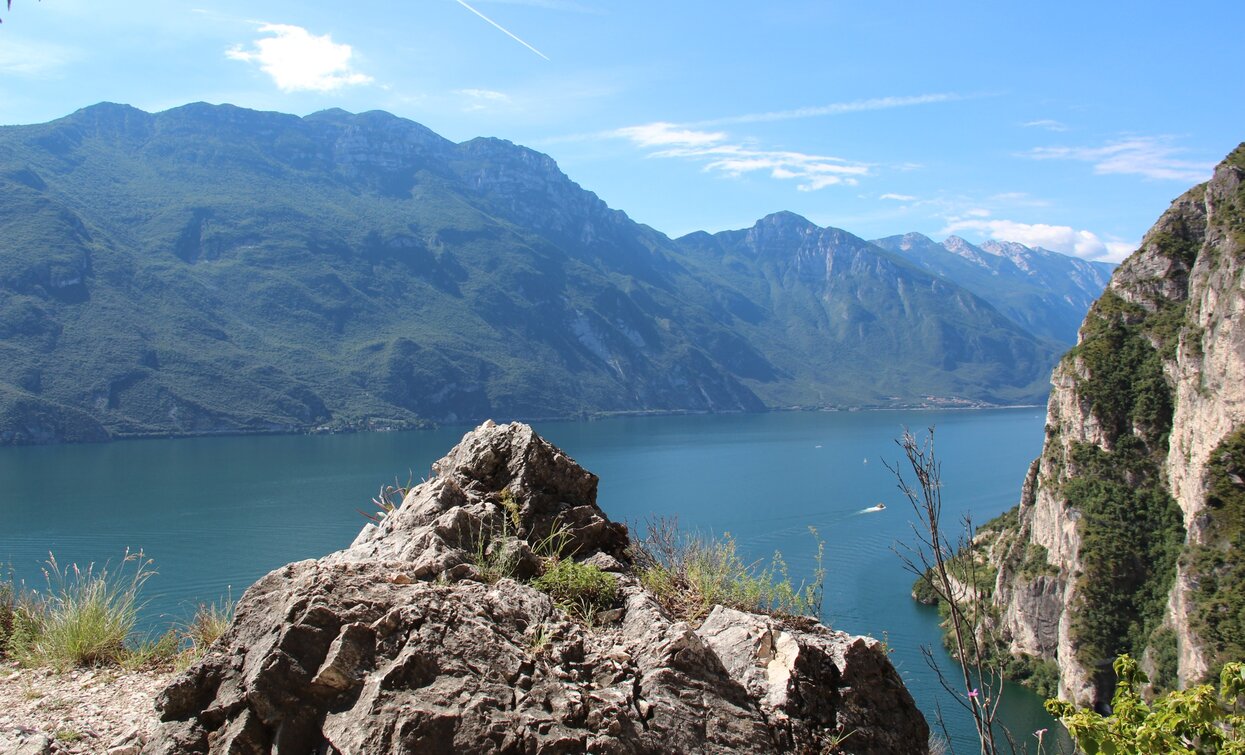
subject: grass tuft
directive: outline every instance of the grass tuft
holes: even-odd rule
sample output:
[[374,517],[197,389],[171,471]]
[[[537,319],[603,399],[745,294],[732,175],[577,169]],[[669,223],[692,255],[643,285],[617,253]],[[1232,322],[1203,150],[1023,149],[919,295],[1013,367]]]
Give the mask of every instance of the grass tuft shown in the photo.
[[705,538],[680,531],[676,519],[655,518],[648,521],[646,535],[641,539],[632,539],[632,554],[644,586],[655,594],[669,613],[677,619],[695,621],[702,619],[716,605],[781,617],[802,616],[820,617],[824,586],[824,542],[810,526],[810,531],[818,542],[817,565],[811,582],[792,583],[787,566],[779,552],[768,562],[745,562],[738,553],[736,542],[728,532],[717,538]]
[[110,571],[107,565],[97,571],[93,563],[82,570],[77,564],[62,568],[50,553],[44,573],[48,587],[45,594],[22,594],[17,597],[8,644],[9,653],[23,665],[47,665],[62,669],[67,667],[118,664],[125,661],[128,652],[126,641],[136,625],[141,587],[155,572],[150,569],[151,563],[141,551],[132,553],[127,551],[117,571]]

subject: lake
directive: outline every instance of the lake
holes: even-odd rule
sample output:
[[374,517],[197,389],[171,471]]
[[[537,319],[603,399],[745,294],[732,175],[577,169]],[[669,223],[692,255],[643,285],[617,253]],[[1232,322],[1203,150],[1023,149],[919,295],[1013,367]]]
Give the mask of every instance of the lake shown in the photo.
[[[676,516],[683,528],[709,534],[732,533],[747,558],[762,558],[780,549],[797,581],[813,572],[815,543],[807,528],[813,526],[826,542],[824,620],[837,629],[886,639],[895,664],[932,724],[936,701],[940,701],[957,749],[969,749],[972,725],[945,696],[918,651],[922,644],[938,646],[937,612],[909,599],[912,578],[892,549],[897,541],[911,541],[912,513],[883,462],[901,458],[894,441],[906,426],[918,432],[933,424],[943,475],[944,526],[968,514],[979,524],[1016,504],[1027,467],[1041,450],[1044,410],[1020,410],[825,412],[615,418],[601,421],[536,423],[535,429],[601,478],[599,504],[612,519],[638,524],[651,515]],[[469,427],[425,431],[350,435],[218,437],[0,449],[0,563],[10,562],[18,578],[41,586],[40,568],[51,550],[61,564],[118,562],[126,548],[144,551],[159,572],[146,586],[145,627],[155,630],[186,619],[197,604],[240,593],[262,574],[291,561],[317,557],[347,546],[366,521],[360,515],[383,482],[419,480]],[[1053,726],[1034,694],[1014,685],[1007,689],[1002,717],[1020,741],[1033,743],[1034,730]],[[950,659],[940,650],[936,655],[949,671]],[[883,501],[886,510],[861,513]]]

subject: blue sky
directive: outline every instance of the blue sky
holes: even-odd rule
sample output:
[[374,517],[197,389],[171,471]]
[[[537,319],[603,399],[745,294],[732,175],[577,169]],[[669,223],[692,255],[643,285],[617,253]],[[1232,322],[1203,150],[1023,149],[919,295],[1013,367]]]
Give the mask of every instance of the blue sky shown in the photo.
[[303,115],[334,106],[357,112],[379,108],[417,121],[456,141],[495,135],[551,154],[569,176],[627,214],[670,235],[746,227],[768,213],[787,209],[868,238],[916,230],[940,239],[952,232],[974,241],[1001,238],[1099,259],[1121,259],[1174,197],[1199,180],[1245,136],[1245,65],[1239,55],[1245,4],[1237,0],[1180,4],[1152,2],[748,2],[556,0],[430,0],[338,2],[15,0],[0,26],[0,124],[44,122],[105,99],[156,111],[199,100]]

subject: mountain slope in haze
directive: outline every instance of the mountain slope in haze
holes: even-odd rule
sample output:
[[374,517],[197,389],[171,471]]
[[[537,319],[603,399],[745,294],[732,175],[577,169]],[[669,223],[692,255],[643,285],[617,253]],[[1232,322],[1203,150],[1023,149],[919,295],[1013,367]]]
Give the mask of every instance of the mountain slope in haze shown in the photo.
[[878,405],[886,399],[913,395],[970,398],[991,403],[1009,403],[1044,394],[1046,383],[1039,370],[1059,351],[1053,344],[1041,342],[972,292],[840,229],[822,228],[791,212],[770,214],[750,229],[713,234],[695,233],[677,240],[692,260],[772,318],[754,325],[745,319],[737,327],[753,341],[771,343],[771,358],[791,380],[755,389],[773,405],[801,404],[808,393],[824,389],[821,376],[839,373],[835,390],[858,403]]
[[1070,346],[1076,343],[1077,331],[1091,304],[1104,291],[1115,264],[1090,261],[1012,242],[989,241],[976,246],[954,235],[939,243],[917,232],[874,240],[874,244],[901,255],[921,268],[959,284],[990,302],[1003,313],[1032,332]]
[[764,255],[724,239],[721,259],[634,222],[567,178],[548,156],[493,138],[453,144],[420,125],[382,112],[325,111],[305,118],[197,103],[153,115],[122,105],[100,104],[48,124],[0,128],[0,442],[41,442],[145,435],[391,427],[496,416],[534,418],[634,411],[755,411],[770,406],[886,406],[939,401],[1005,403],[1040,401],[1055,347],[1007,323],[988,303],[856,238],[818,276],[804,276],[821,251],[766,243]]

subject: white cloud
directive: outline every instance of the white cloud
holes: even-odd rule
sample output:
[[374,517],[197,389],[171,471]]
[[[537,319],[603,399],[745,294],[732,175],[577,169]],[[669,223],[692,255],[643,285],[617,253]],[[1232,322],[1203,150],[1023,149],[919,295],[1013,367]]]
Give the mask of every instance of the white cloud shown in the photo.
[[330,35],[315,36],[302,27],[282,24],[264,24],[259,27],[259,32],[270,35],[254,41],[252,50],[245,50],[240,44],[225,52],[228,58],[258,65],[262,71],[270,76],[279,89],[286,92],[305,91],[333,91],[343,87],[371,83],[373,78],[354,70],[351,63],[354,52],[350,45],[333,42]]
[[738,177],[748,173],[767,172],[769,177],[780,180],[795,180],[800,191],[813,191],[833,185],[856,185],[858,176],[868,175],[869,166],[835,157],[791,151],[761,149],[730,140],[727,133],[701,131],[663,122],[658,122],[614,130],[610,135],[627,139],[637,146],[645,148],[660,148],[648,156],[658,158],[677,158],[703,163],[703,170]]
[[1088,230],[1078,230],[1068,226],[1023,223],[1011,220],[953,217],[947,219],[947,224],[939,233],[945,235],[972,232],[1001,241],[1013,241],[1032,247],[1040,247],[1092,260],[1118,262],[1135,250],[1137,245],[1116,239],[1105,239]]
[[1213,162],[1192,161],[1176,158],[1185,149],[1172,146],[1170,138],[1137,136],[1120,140],[1098,147],[1038,147],[1023,156],[1040,160],[1054,159],[1071,160],[1093,163],[1095,174],[1113,174],[1140,175],[1151,179],[1179,181],[1183,183],[1198,183],[1208,179],[1213,169]]
[[992,214],[989,210],[982,208],[973,208],[965,211],[964,215],[974,218],[984,218],[988,217]]
[[891,200],[903,202],[909,202],[918,200],[916,196],[894,193],[886,193],[879,196],[879,199],[886,200]]
[[687,147],[698,147],[725,141],[728,135],[722,132],[706,132],[689,129],[665,122],[657,122],[643,125],[621,128],[609,133],[613,136],[625,138],[642,147],[647,147],[677,145]]
[[1023,123],[1022,126],[1028,128],[1040,128],[1054,132],[1065,132],[1069,130],[1065,124],[1056,120],[1048,119],[1040,119]]

